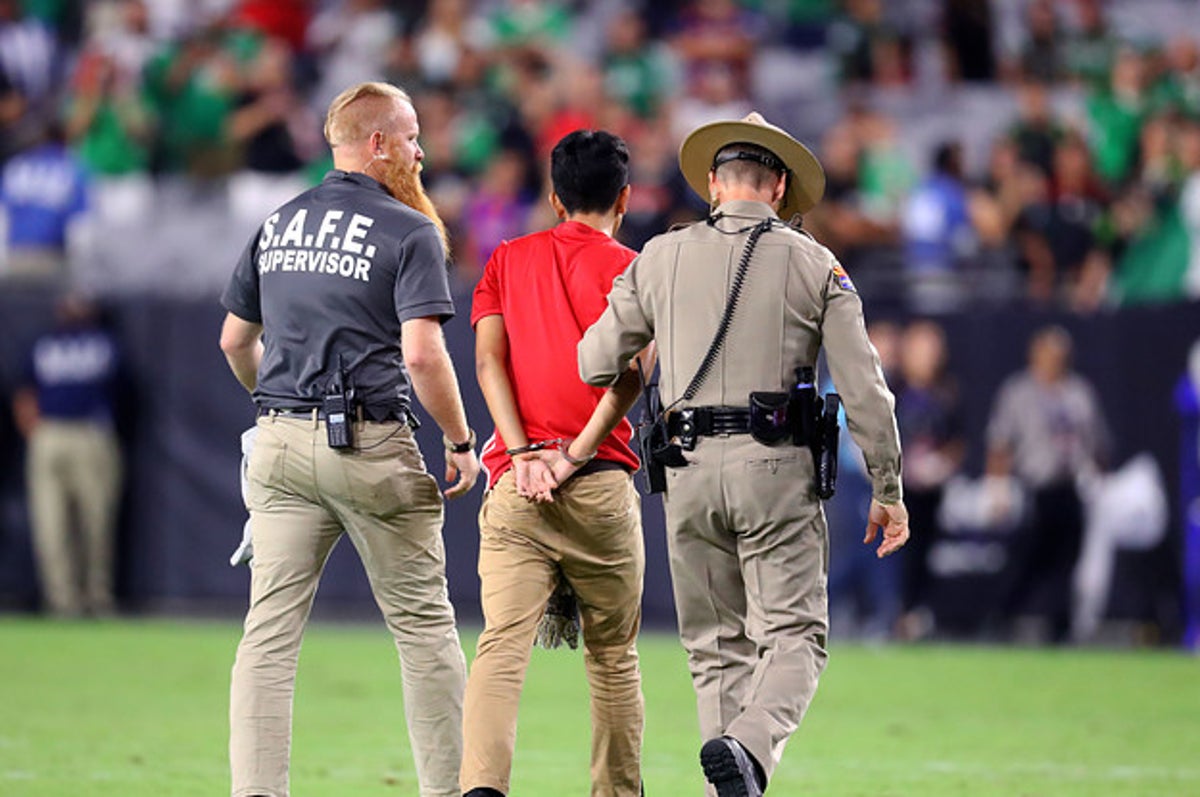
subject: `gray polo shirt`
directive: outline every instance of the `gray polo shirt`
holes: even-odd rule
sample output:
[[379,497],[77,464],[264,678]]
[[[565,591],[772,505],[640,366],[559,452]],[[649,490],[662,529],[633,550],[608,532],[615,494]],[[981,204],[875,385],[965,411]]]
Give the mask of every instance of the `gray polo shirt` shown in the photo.
[[989,448],[1007,448],[1012,452],[1014,473],[1032,487],[1041,488],[1072,481],[1079,472],[1097,465],[1108,452],[1110,436],[1099,401],[1091,385],[1075,373],[1066,375],[1057,384],[1047,385],[1037,380],[1026,370],[1007,378],[1000,388],[987,429]]
[[400,350],[401,323],[413,318],[434,317],[444,321],[454,314],[443,245],[437,228],[427,217],[392,198],[380,183],[364,174],[332,170],[319,186],[304,192],[269,216],[243,252],[220,302],[237,317],[263,326],[264,350],[253,398],[263,408],[317,407],[341,365],[364,404],[409,404],[411,388]]

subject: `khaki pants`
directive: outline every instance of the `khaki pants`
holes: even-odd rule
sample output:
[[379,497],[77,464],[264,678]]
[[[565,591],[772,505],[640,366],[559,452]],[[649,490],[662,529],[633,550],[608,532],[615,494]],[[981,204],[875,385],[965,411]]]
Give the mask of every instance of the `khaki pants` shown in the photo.
[[638,497],[630,476],[620,469],[577,476],[564,484],[551,504],[535,504],[517,495],[512,472],[505,474],[485,498],[480,514],[480,555],[481,599],[486,623],[470,673],[465,702],[462,791],[486,786],[508,794],[516,736],[518,703],[537,627],[560,570],[578,595],[591,700],[592,734],[592,796],[635,797],[640,794],[640,761],[644,710],[635,640],[640,626],[644,557]]
[[275,416],[259,418],[257,440],[248,465],[248,500],[254,541],[250,605],[232,674],[230,714],[230,754],[233,795],[287,796],[293,691],[301,639],[324,563],[344,531],[359,553],[378,604],[399,651],[406,717],[422,797],[457,795],[457,777],[461,756],[461,719],[465,664],[447,591],[442,528],[442,500],[437,483],[428,473],[409,429],[399,423],[360,423],[355,425],[355,451],[343,454],[328,448],[324,423]]
[[15,280],[30,281],[51,281],[63,279],[68,273],[68,260],[64,251],[52,248],[21,248],[9,250],[5,269],[7,276]]
[[[115,524],[122,479],[122,466],[118,442],[111,428],[86,421],[61,421],[44,419],[36,425],[28,445],[27,474],[34,547],[45,604],[53,613],[71,616],[87,612],[103,614],[113,610],[113,552]],[[76,543],[76,524],[82,544]]]
[[687,649],[703,738],[729,735],[740,741],[771,776],[790,736],[797,728],[813,696],[826,661],[828,545],[823,511],[812,491],[813,460],[806,448],[761,446],[746,435],[703,438],[689,456],[691,466],[667,470],[668,488],[665,504],[670,561],[681,640]]

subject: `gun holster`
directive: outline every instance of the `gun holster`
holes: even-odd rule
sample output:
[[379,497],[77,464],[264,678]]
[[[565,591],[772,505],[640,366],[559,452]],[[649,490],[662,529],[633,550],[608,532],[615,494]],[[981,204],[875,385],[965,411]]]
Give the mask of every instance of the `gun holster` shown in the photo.
[[637,436],[642,469],[646,475],[648,489],[649,493],[661,493],[666,491],[666,481],[665,468],[670,467],[686,467],[688,463],[679,445],[671,443],[668,433],[666,416],[661,413],[651,421],[645,422],[637,428]]
[[810,391],[774,392],[753,392],[749,394],[749,411],[750,433],[756,441],[765,445],[777,445],[786,439],[795,445],[809,448],[812,453],[814,465],[813,489],[819,499],[827,500],[834,494],[837,476],[840,396],[834,392],[827,393],[823,399]]
[[838,456],[840,429],[838,422],[838,417],[840,406],[840,396],[835,393],[826,393],[823,404],[823,410],[817,425],[817,432],[813,447],[815,471],[815,493],[820,500],[827,500],[833,496],[835,491],[838,467]]

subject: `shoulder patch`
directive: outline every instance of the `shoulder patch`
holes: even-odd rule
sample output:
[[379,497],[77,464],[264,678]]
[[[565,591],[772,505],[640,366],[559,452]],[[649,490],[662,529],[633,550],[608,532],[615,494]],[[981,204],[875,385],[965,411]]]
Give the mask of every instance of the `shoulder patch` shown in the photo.
[[840,263],[835,261],[832,268],[833,274],[838,283],[843,289],[855,292],[857,292],[848,274]]

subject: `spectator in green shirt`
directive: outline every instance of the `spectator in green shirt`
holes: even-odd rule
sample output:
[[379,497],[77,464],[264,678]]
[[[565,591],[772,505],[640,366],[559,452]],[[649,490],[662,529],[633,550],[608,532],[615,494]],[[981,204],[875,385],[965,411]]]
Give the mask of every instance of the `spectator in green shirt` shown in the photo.
[[1090,86],[1104,87],[1111,71],[1119,45],[1118,39],[1109,30],[1101,0],[1078,0],[1076,7],[1079,17],[1078,30],[1068,37],[1063,46],[1063,59],[1066,71],[1070,77]]
[[142,92],[139,76],[125,73],[113,59],[97,50],[83,52],[79,60],[71,89],[66,98],[66,128],[68,139],[73,142],[80,157],[91,173],[97,176],[119,176],[146,172],[150,163],[150,143],[154,128],[153,118]]
[[227,173],[237,166],[237,150],[230,146],[226,136],[228,118],[234,107],[240,83],[239,64],[229,40],[216,29],[208,29],[178,43],[173,43],[149,61],[145,75],[148,95],[162,124],[159,142],[161,167],[169,171],[185,171],[194,176],[209,177]]
[[1119,54],[1113,67],[1109,88],[1088,98],[1086,105],[1089,123],[1091,144],[1098,174],[1111,184],[1119,184],[1128,177],[1135,162],[1140,131],[1149,107],[1147,92],[1147,72],[1144,57],[1134,49],[1124,49]]
[[605,84],[609,94],[625,103],[642,119],[653,117],[678,83],[677,64],[666,47],[647,41],[645,24],[641,16],[632,9],[625,9],[614,18],[608,29],[608,50],[604,59]]

